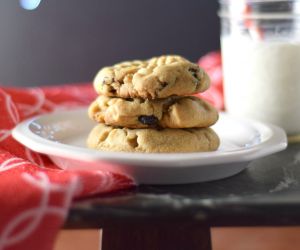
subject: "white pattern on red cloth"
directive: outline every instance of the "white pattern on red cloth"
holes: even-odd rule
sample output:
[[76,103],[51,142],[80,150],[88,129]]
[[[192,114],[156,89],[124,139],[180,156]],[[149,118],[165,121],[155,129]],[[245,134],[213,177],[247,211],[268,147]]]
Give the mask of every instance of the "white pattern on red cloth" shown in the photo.
[[39,154],[23,146],[12,138],[11,131],[20,121],[35,115],[60,109],[68,109],[87,105],[96,97],[91,84],[83,84],[81,85],[68,85],[57,87],[21,89],[17,88],[0,88],[0,214],[0,250],[11,249],[15,250],[24,249],[31,249],[48,250],[52,249],[56,234],[62,225],[67,214],[72,200],[77,197],[86,197],[92,195],[116,191],[125,188],[133,187],[134,183],[130,178],[117,174],[104,171],[89,171],[79,170],[73,171],[61,170],[50,161],[48,157]]

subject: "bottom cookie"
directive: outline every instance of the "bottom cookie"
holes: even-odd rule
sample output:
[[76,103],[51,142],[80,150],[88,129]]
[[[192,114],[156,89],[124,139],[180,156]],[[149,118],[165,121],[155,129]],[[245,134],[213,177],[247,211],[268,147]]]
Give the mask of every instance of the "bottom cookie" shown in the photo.
[[197,152],[214,151],[218,149],[220,142],[218,135],[210,128],[175,129],[165,129],[161,130],[151,129],[139,129],[117,128],[102,124],[98,124],[93,128],[88,137],[87,141],[87,145],[89,148],[106,151],[119,151],[132,152],[155,153],[168,153],[191,152]]

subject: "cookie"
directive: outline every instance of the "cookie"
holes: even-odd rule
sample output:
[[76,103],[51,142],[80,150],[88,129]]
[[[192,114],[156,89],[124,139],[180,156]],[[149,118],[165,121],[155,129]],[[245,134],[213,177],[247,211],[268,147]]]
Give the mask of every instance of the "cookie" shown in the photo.
[[165,56],[155,57],[145,61],[137,61],[123,62],[110,67],[105,67],[99,71],[94,80],[94,87],[98,94],[102,94],[108,96],[115,96],[125,98],[139,98],[148,99],[165,98],[174,95],[189,95],[205,91],[210,86],[210,81],[208,76],[205,71],[196,64],[193,63],[180,56],[169,55]]
[[174,96],[162,99],[154,99],[154,100],[135,98],[124,99],[115,97],[99,96],[90,106],[88,111],[89,117],[99,123],[104,123],[107,125],[118,126],[130,128],[149,128],[153,127],[168,128],[181,128],[204,127],[208,127],[214,124],[218,118],[218,112],[213,106],[201,99],[193,96],[188,96],[182,97]]
[[191,152],[200,152],[217,150],[220,142],[216,133],[210,128],[177,129],[164,129],[160,130],[152,129],[138,129],[116,128],[111,126],[107,126],[103,124],[98,124],[93,128],[88,137],[87,142],[87,146],[90,148],[105,151],[143,152],[144,153],[168,153]]

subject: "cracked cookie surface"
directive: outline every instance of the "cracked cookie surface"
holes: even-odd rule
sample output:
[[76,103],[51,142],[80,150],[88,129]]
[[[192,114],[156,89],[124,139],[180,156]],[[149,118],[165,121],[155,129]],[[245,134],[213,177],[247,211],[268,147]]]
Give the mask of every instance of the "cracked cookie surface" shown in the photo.
[[105,151],[142,152],[145,153],[168,153],[191,152],[196,152],[215,151],[219,146],[220,142],[216,133],[210,128],[175,129],[164,129],[160,130],[152,129],[138,129],[116,128],[102,124],[98,124],[93,128],[88,137],[87,142],[88,147],[94,149]]
[[105,67],[99,71],[94,80],[94,87],[98,94],[102,94],[108,96],[116,96],[124,98],[139,98],[148,99],[163,98],[175,95],[189,95],[204,91],[209,88],[210,82],[209,78],[204,70],[197,65],[180,56],[169,55],[165,56],[155,57],[148,60],[142,61],[137,60],[133,61],[123,62],[110,67]]
[[135,98],[129,98],[125,99],[115,97],[99,96],[90,106],[88,111],[89,117],[99,123],[105,123],[106,125],[117,126],[132,128],[181,128],[204,127],[208,127],[214,124],[218,118],[218,112],[214,107],[205,101],[194,96],[188,96],[182,97],[174,96],[162,99],[154,99],[154,100]]

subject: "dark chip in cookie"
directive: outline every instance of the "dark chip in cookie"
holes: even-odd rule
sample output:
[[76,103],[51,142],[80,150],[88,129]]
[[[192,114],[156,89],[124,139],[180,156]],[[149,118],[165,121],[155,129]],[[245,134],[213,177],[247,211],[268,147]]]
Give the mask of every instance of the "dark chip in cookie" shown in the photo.
[[198,72],[198,70],[193,68],[190,68],[189,70],[192,74],[194,78],[199,79],[197,74]]
[[148,116],[146,115],[142,115],[138,117],[138,120],[143,124],[144,124],[148,125],[153,126],[157,125],[159,121],[157,117],[153,115]]

